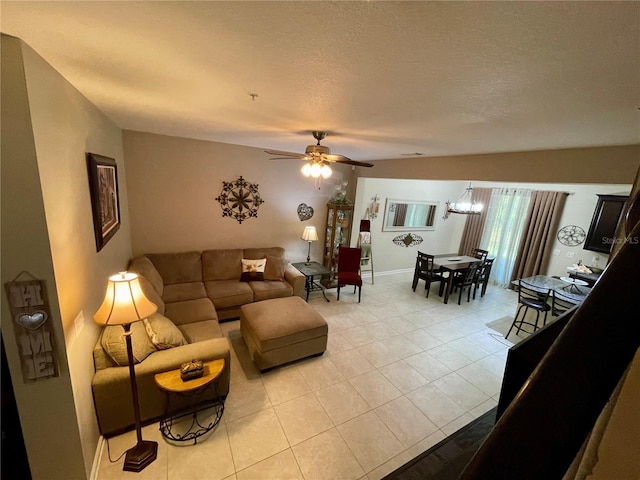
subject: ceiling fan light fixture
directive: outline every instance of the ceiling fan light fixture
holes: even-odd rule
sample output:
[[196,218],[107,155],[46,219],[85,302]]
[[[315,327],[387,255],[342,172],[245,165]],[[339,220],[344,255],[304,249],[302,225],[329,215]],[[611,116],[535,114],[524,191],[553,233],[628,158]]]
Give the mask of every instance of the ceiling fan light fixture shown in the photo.
[[326,179],[332,176],[332,169],[327,165],[326,164],[321,167],[321,174],[322,178]]
[[306,163],[301,169],[301,173],[306,177],[310,177],[311,175],[311,165],[310,163]]
[[319,178],[320,177],[322,173],[322,169],[320,164],[314,161],[310,168],[310,171],[311,177],[315,178]]

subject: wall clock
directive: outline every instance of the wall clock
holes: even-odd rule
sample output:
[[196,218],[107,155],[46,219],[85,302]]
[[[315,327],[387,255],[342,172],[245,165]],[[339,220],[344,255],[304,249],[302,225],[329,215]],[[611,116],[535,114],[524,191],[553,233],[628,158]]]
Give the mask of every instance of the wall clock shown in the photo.
[[580,244],[584,241],[586,237],[586,233],[581,227],[574,225],[568,225],[561,228],[558,232],[557,237],[560,243],[564,245],[571,246],[576,246]]
[[261,198],[258,189],[258,184],[254,184],[246,181],[241,175],[238,180],[230,182],[223,182],[223,188],[220,194],[216,199],[221,205],[223,217],[230,217],[234,218],[240,223],[249,218],[256,218],[259,207],[264,202]]

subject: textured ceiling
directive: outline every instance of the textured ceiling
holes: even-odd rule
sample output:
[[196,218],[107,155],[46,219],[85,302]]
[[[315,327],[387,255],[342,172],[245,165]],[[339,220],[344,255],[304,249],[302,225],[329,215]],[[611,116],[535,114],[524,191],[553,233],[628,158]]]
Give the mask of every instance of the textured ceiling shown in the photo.
[[331,132],[323,143],[336,152],[360,160],[394,158],[418,152],[430,156],[640,143],[640,2],[213,2],[2,2],[0,8],[1,31],[22,38],[121,128],[298,152],[314,141],[309,132],[317,129]]

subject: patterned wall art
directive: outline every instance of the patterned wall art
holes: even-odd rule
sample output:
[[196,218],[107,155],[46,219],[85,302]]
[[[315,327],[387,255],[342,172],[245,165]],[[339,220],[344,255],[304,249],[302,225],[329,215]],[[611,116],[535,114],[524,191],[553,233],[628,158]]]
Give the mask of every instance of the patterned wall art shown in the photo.
[[216,199],[221,205],[223,217],[230,217],[236,219],[240,224],[248,218],[257,218],[258,209],[264,202],[260,196],[258,189],[258,184],[247,182],[241,175],[236,181],[228,182],[223,181],[223,188],[220,194]]
[[419,236],[412,233],[405,234],[399,235],[393,239],[393,243],[399,246],[404,247],[410,247],[418,245],[423,242],[423,238]]
[[310,206],[305,203],[301,203],[297,208],[297,213],[300,220],[300,221],[304,221],[308,220],[312,218],[314,214],[314,209]]

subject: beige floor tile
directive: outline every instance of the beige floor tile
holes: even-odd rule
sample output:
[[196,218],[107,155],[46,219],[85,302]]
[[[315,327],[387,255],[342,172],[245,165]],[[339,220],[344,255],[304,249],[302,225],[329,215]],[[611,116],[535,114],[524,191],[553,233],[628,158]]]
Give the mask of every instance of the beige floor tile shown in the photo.
[[331,420],[313,393],[276,406],[275,410],[290,445],[294,445],[331,428],[334,426]]
[[345,338],[356,348],[367,344],[372,343],[376,340],[367,330],[365,327],[361,326],[351,328],[347,329],[342,332]]
[[416,355],[403,359],[407,363],[424,376],[427,380],[432,381],[445,375],[450,374],[452,370],[427,352],[423,352]]
[[497,406],[498,402],[492,397],[481,404],[474,408],[468,412],[475,418],[477,418],[484,414],[491,409],[496,406]]
[[374,410],[377,415],[394,434],[404,447],[408,448],[422,440],[438,430],[438,427],[432,422],[414,405],[405,397],[400,397],[381,406]]
[[450,423],[442,427],[441,430],[446,436],[452,435],[460,429],[464,427],[469,423],[475,419],[470,413],[466,413],[459,417]]
[[327,340],[327,351],[330,356],[345,351],[350,350],[354,348],[339,331],[333,332],[330,328]]
[[237,473],[237,480],[265,480],[269,479],[286,480],[303,480],[304,478],[301,472],[291,449],[287,449],[248,468]]
[[204,441],[199,440],[198,443],[186,446],[168,445],[168,480],[181,480],[187,478],[191,480],[221,480],[230,475],[234,474],[235,470],[225,424],[219,424],[213,432],[207,435]]
[[367,325],[367,330],[374,338],[378,340],[390,337],[398,334],[399,332],[397,331],[390,325],[385,320],[372,323]]
[[276,405],[310,393],[310,388],[297,367],[292,365],[287,367],[275,369],[262,375],[262,380],[272,405]]
[[406,358],[422,352],[424,350],[410,340],[411,335],[407,333],[384,339],[381,343],[401,358]]
[[484,393],[472,384],[456,373],[453,372],[436,380],[431,383],[442,391],[464,409],[468,411],[476,407],[488,399],[488,395]]
[[336,367],[341,372],[345,379],[348,379],[362,374],[372,370],[375,367],[362,355],[358,349],[353,349],[348,351],[347,351],[331,356],[331,360]]
[[444,433],[440,430],[438,430],[432,434],[418,443],[414,445],[407,450],[412,458],[414,458],[423,453],[441,441],[446,437]]
[[413,331],[417,329],[416,325],[408,320],[403,316],[399,316],[397,317],[393,317],[386,320],[386,321],[394,330],[400,334],[407,333]]
[[378,368],[400,360],[400,357],[394,352],[386,347],[380,340],[376,342],[357,348],[358,352],[372,364],[376,368]]
[[486,350],[472,341],[467,338],[461,338],[448,343],[448,346],[452,349],[472,360],[476,361],[489,355],[496,352],[490,352]]
[[477,363],[473,363],[457,371],[457,373],[488,395],[493,396],[499,394],[502,383],[502,377],[494,374]]
[[440,428],[448,424],[465,413],[466,411],[435,386],[431,384],[428,384],[407,394],[407,398],[429,418],[434,423]]
[[365,472],[369,472],[378,467],[402,452],[404,448],[398,440],[382,421],[377,416],[374,412],[368,412],[338,426],[338,431],[353,453]]
[[371,408],[375,408],[393,399],[401,396],[402,394],[397,388],[378,371],[375,370],[349,380],[352,385],[360,395],[367,403]]
[[429,333],[427,328],[422,328],[406,334],[404,335],[413,342],[424,350],[428,350],[442,344],[443,341],[435,337]]
[[236,472],[244,469],[290,447],[273,408],[269,408],[254,414],[227,423],[227,430]]
[[380,368],[379,371],[397,388],[404,394],[414,390],[428,383],[429,383],[423,376],[404,361],[399,361]]
[[229,393],[225,402],[225,410],[224,415],[226,422],[231,421],[244,416],[249,415],[272,406],[261,379],[256,379],[234,384]]
[[353,454],[337,430],[333,428],[292,447],[292,449],[305,480],[329,480],[333,479],[340,480],[356,480],[362,477],[365,473]]
[[298,365],[298,369],[306,381],[312,391],[318,390],[345,380],[344,376],[340,372],[333,363],[329,357],[318,357],[309,359]]
[[351,384],[346,381],[315,392],[316,397],[327,413],[335,425],[340,424],[370,410],[369,404],[365,401]]
[[427,351],[429,354],[442,363],[454,371],[472,363],[472,360],[447,345],[449,344],[444,344]]
[[[441,341],[441,343],[446,343],[464,337],[467,333],[462,329],[456,328],[456,325],[450,320],[454,317],[449,317],[449,320],[444,322],[429,326],[425,328],[426,332],[437,339]],[[447,305],[447,307],[451,307],[458,308],[455,305]]]

